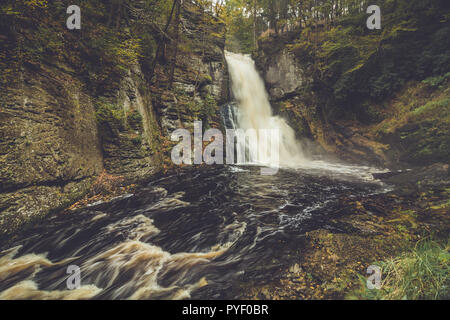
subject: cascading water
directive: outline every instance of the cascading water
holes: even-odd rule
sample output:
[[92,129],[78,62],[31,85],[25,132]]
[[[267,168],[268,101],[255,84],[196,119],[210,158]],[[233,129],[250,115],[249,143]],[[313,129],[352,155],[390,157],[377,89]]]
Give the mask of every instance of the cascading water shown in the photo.
[[[232,124],[238,128],[244,130],[253,129],[257,132],[260,130],[277,130],[280,136],[279,147],[279,162],[275,165],[287,168],[306,169],[322,175],[325,171],[332,175],[356,177],[365,180],[373,180],[372,173],[383,172],[382,170],[376,168],[364,166],[347,165],[342,163],[308,159],[299,141],[296,139],[294,130],[290,127],[284,119],[278,116],[274,116],[271,107],[266,89],[263,80],[256,69],[254,61],[247,55],[226,52],[226,57],[232,82],[232,90],[237,103],[237,111],[232,112],[228,109],[229,114],[234,115],[236,119]],[[249,154],[258,154],[257,159],[251,159],[251,163],[270,166],[271,157],[266,157],[267,153],[261,152],[261,149],[267,151],[268,147],[260,144],[263,140],[259,140],[259,145],[251,144],[242,147],[249,149]],[[228,104],[226,108],[233,108],[233,105]]]
[[[278,279],[280,271],[299,261],[299,246],[306,232],[323,228],[341,230],[346,226],[335,219],[349,195],[356,201],[362,197],[385,191],[379,184],[351,178],[369,175],[369,168],[306,160],[293,131],[284,120],[273,115],[263,83],[249,57],[227,53],[233,85],[233,91],[238,104],[237,113],[232,103],[222,108],[225,125],[230,128],[266,130],[280,130],[280,162],[282,166],[295,167],[299,170],[280,170],[275,176],[262,176],[258,169],[249,166],[244,169],[221,166],[214,166],[183,168],[180,172],[162,173],[136,189],[134,193],[105,202],[53,215],[11,239],[0,239],[0,299],[182,299],[186,298],[211,299],[241,299],[245,296],[242,288],[252,289],[253,284]],[[70,266],[79,266],[82,284],[74,290],[68,286]],[[259,157],[258,162],[266,166],[267,159]]]
[[238,111],[235,103],[228,103],[222,106],[220,111],[224,126],[228,129],[237,129],[237,123],[236,125],[237,119],[237,113]]
[[[308,161],[305,157],[300,144],[296,139],[294,130],[280,117],[273,115],[271,107],[265,87],[262,79],[256,70],[254,62],[249,56],[226,52],[226,59],[228,64],[232,82],[232,89],[234,96],[237,101],[239,111],[237,115],[237,127],[244,130],[254,129],[257,134],[263,130],[279,132],[279,155],[280,165],[285,166],[296,166],[304,164]],[[264,146],[259,144],[251,144],[247,146],[250,150],[249,154],[257,155],[256,159],[250,161],[265,165],[269,163],[265,153],[260,150],[269,150],[268,146]],[[261,139],[260,143],[265,140]]]

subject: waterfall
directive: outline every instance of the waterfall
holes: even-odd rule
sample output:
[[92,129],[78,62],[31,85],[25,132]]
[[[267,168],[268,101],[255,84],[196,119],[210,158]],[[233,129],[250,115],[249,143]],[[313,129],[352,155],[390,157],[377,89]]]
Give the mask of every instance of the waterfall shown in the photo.
[[221,107],[220,111],[223,122],[225,128],[230,129],[237,129],[237,123],[236,125],[237,119],[237,111],[238,113],[237,107],[235,103],[227,103]]
[[[263,80],[258,73],[255,67],[255,63],[249,56],[245,55],[226,52],[226,58],[228,65],[232,83],[232,91],[237,103],[236,124],[233,122],[236,127],[243,130],[254,129],[257,133],[263,130],[274,130],[271,132],[279,132],[279,164],[283,166],[298,166],[308,162],[305,157],[300,143],[296,140],[294,130],[280,117],[274,116],[272,110]],[[249,162],[267,165],[271,165],[270,160],[262,150],[269,150],[269,147],[261,144],[264,139],[260,139],[258,145],[252,144],[248,145],[249,150],[249,154],[258,155]],[[224,109],[230,122],[231,122],[230,114],[235,114],[228,109]],[[226,108],[233,108],[229,104]]]

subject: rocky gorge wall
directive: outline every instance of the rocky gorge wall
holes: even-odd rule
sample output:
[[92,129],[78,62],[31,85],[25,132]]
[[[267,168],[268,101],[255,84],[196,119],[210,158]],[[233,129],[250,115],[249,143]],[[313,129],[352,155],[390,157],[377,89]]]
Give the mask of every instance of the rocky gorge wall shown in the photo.
[[1,210],[0,219],[1,233],[8,233],[14,230],[25,221],[40,216],[51,209],[60,207],[77,198],[87,190],[90,178],[103,170],[102,154],[92,97],[82,89],[82,84],[65,71],[46,66],[39,70],[31,70],[25,67],[19,76],[20,80],[13,86],[8,86],[2,93],[0,115],[1,123],[0,168],[1,192],[0,196]]
[[[225,27],[193,3],[186,1],[182,7],[183,33],[178,44],[173,86],[169,88],[167,76],[170,72],[169,57],[174,55],[174,45],[168,45],[155,68],[153,79],[142,66],[153,61],[134,61],[117,73],[112,63],[108,64],[83,46],[88,46],[91,39],[82,38],[74,44],[69,37],[80,37],[65,30],[58,30],[65,38],[57,39],[60,51],[36,58],[33,50],[43,41],[28,23],[22,29],[10,28],[0,39],[10,58],[2,61],[0,67],[8,73],[3,72],[0,105],[0,236],[11,234],[31,222],[70,205],[85,195],[90,189],[97,176],[103,172],[123,178],[129,183],[146,179],[163,168],[168,156],[168,148],[171,131],[177,128],[190,126],[194,119],[202,119],[209,126],[218,125],[218,105],[227,99],[228,81],[224,55]],[[75,60],[62,47],[83,51]],[[55,19],[50,11],[40,11],[49,21]],[[31,20],[36,11],[23,13]],[[127,28],[127,36],[134,31],[132,25]]]
[[[431,87],[424,81],[411,81],[395,94],[381,102],[368,102],[346,117],[334,116],[329,109],[333,103],[328,90],[317,79],[317,68],[311,60],[307,61],[297,52],[292,49],[296,35],[285,34],[278,37],[261,40],[258,52],[253,55],[265,83],[275,112],[287,119],[296,132],[299,139],[306,138],[315,142],[312,146],[306,141],[313,153],[325,153],[353,163],[362,163],[395,169],[399,168],[429,165],[438,162],[448,163],[450,134],[448,127],[448,97],[450,91],[448,81],[439,86]],[[373,113],[368,121],[360,120],[367,118],[367,109]]]

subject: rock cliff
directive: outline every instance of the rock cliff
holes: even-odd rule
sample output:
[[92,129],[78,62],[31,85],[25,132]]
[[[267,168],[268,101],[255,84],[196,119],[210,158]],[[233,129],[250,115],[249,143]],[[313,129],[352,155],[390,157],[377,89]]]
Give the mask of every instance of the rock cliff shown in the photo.
[[[130,52],[129,48],[121,47],[121,36],[133,40],[137,22],[123,20],[123,31],[108,31],[109,22],[85,18],[81,32],[67,31],[58,19],[64,19],[56,4],[45,8],[24,8],[19,16],[10,16],[0,40],[6,54],[0,65],[2,72],[0,100],[0,235],[10,234],[28,223],[69,205],[87,193],[96,177],[102,172],[123,177],[128,183],[145,179],[163,168],[168,155],[167,147],[171,131],[177,128],[190,126],[195,119],[203,119],[206,125],[213,126],[218,124],[218,105],[226,100],[228,80],[224,56],[225,26],[194,3],[185,1],[181,9],[183,32],[176,49],[172,42],[165,45],[163,55],[157,57],[154,75],[150,74],[148,68],[154,61],[148,56],[128,60],[118,65]],[[112,41],[117,41],[120,50],[114,55],[110,51],[99,54]],[[176,61],[172,87],[167,83],[174,54]],[[89,15],[90,3],[80,9]],[[18,19],[25,19],[35,23],[24,23]],[[103,31],[103,39],[95,38]],[[153,33],[148,36],[158,39]]]
[[[285,34],[276,38],[270,37],[260,41],[259,49],[253,56],[264,80],[273,106],[276,112],[286,118],[297,133],[298,138],[308,138],[316,142],[324,152],[354,163],[362,163],[393,168],[429,165],[436,162],[448,162],[450,134],[448,127],[448,97],[450,88],[448,81],[442,78],[439,86],[430,84],[434,78],[422,81],[412,80],[391,96],[380,101],[370,100],[362,101],[358,108],[348,106],[345,115],[333,113],[337,100],[328,87],[313,59],[304,57],[305,53],[295,49],[296,34]],[[315,154],[318,148],[312,148]]]

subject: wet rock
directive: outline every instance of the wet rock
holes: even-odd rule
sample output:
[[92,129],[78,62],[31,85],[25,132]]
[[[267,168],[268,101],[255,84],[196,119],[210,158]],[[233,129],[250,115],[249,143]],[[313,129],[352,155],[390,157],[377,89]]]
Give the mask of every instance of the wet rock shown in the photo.
[[302,273],[302,269],[301,268],[298,264],[295,264],[289,268],[289,272],[293,275],[291,276],[298,276]]
[[388,179],[401,174],[405,172],[406,171],[399,170],[397,171],[392,171],[380,173],[374,173],[371,175],[375,178],[373,179],[378,179],[382,180],[384,179]]
[[449,164],[437,163],[430,166],[400,172],[400,173],[387,178],[385,181],[392,184],[396,185],[403,189],[420,190],[428,188],[434,188],[444,186],[450,184],[449,168]]
[[311,78],[309,77],[304,69],[291,53],[286,50],[283,50],[274,55],[266,58],[265,67],[263,70],[263,76],[268,86],[271,99],[276,100],[281,100],[286,98],[298,91],[305,83],[311,81]]
[[66,183],[64,187],[58,186],[33,186],[24,188],[7,193],[0,193],[0,242],[9,235],[19,230],[25,225],[42,218],[50,212],[61,210],[76,201],[87,193],[92,182],[90,178],[80,181]]

